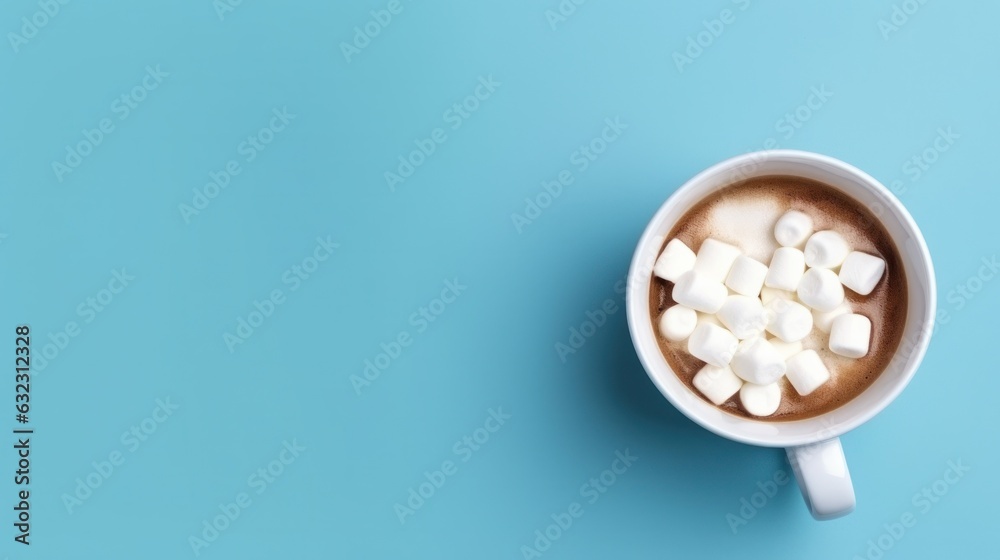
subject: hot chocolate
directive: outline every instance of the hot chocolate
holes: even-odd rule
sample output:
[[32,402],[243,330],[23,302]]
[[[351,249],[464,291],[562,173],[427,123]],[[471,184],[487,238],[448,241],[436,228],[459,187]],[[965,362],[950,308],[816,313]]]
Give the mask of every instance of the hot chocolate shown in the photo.
[[900,257],[887,231],[864,205],[823,183],[791,176],[770,176],[751,179],[720,189],[687,212],[668,234],[660,253],[675,255],[665,275],[662,263],[651,284],[649,305],[662,354],[671,368],[690,389],[730,413],[759,420],[786,421],[812,417],[841,406],[864,391],[890,363],[899,344],[906,320],[907,288]]

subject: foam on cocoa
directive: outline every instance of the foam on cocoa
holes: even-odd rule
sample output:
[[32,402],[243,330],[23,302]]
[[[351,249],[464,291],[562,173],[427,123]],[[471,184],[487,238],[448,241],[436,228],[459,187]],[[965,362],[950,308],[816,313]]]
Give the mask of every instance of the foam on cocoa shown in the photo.
[[[812,217],[816,230],[832,229],[844,236],[854,249],[882,257],[887,264],[884,276],[872,293],[864,297],[846,289],[847,299],[854,311],[870,318],[874,326],[869,354],[857,360],[837,356],[827,349],[827,335],[816,329],[802,342],[805,349],[815,349],[831,372],[831,380],[806,397],[799,396],[786,380],[782,379],[782,403],[775,414],[762,420],[785,421],[812,417],[841,406],[864,391],[890,363],[901,339],[906,318],[907,296],[906,281],[899,254],[886,230],[865,206],[825,184],[797,177],[769,176],[744,181],[718,191],[697,205],[681,218],[666,239],[679,238],[696,252],[704,240],[711,237],[740,247],[744,253],[766,264],[778,246],[773,234],[775,222],[785,212],[792,209],[802,211]],[[658,336],[660,349],[671,367],[691,390],[700,395],[691,380],[704,364],[687,353],[685,341],[675,343]],[[654,322],[667,307],[675,304],[670,296],[674,284],[654,276],[650,293],[650,312]],[[738,394],[725,402],[721,407],[734,414],[750,417],[740,404]]]

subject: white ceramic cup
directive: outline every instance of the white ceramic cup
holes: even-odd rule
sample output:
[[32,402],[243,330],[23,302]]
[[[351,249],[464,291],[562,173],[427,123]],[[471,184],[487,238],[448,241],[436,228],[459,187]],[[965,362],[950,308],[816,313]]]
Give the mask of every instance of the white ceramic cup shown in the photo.
[[[871,419],[900,394],[914,374],[924,355],[931,336],[936,309],[935,277],[929,253],[918,227],[901,203],[881,183],[855,167],[827,156],[795,150],[771,150],[746,154],[724,161],[700,173],[681,186],[658,210],[639,240],[630,269],[627,291],[627,313],[631,336],[638,355],[648,374],[665,397],[685,415],[714,433],[736,441],[760,446],[784,448],[808,507],[815,519],[831,519],[850,513],[855,508],[855,494],[839,436]],[[900,254],[908,287],[908,302],[906,324],[899,348],[886,370],[862,393],[842,406],[818,416],[802,420],[781,422],[752,420],[725,412],[689,389],[671,369],[658,347],[648,301],[653,265],[667,235],[681,217],[698,202],[714,194],[719,189],[741,180],[768,175],[785,175],[802,177],[822,182],[839,190],[868,207],[888,232]]]

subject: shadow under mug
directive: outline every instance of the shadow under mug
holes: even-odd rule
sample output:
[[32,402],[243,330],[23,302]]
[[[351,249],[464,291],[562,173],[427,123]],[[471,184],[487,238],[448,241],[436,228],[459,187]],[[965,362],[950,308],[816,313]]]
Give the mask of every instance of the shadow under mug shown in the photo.
[[[930,341],[936,309],[935,277],[927,246],[915,222],[897,198],[877,180],[849,164],[824,155],[794,150],[771,150],[745,154],[716,164],[686,182],[659,208],[639,240],[629,271],[626,306],[630,333],[639,358],[654,384],[677,409],[701,426],[721,436],[752,445],[784,448],[809,510],[816,519],[832,519],[852,512],[855,506],[855,493],[839,436],[873,418],[901,393],[916,371]],[[689,209],[722,188],[742,180],[769,175],[797,176],[818,181],[837,189],[867,207],[888,232],[900,254],[908,287],[907,319],[900,344],[887,369],[858,396],[839,407],[813,418],[782,422],[754,420],[725,412],[691,391],[671,369],[659,349],[648,302],[653,265],[671,229]]]

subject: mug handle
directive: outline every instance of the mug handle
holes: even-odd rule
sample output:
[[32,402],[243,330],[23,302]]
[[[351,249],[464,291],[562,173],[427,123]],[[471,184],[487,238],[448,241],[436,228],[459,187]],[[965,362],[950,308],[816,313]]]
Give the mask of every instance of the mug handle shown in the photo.
[[849,514],[855,509],[856,500],[851,477],[839,437],[818,443],[787,448],[786,453],[805,501],[813,517],[818,520],[829,520]]

